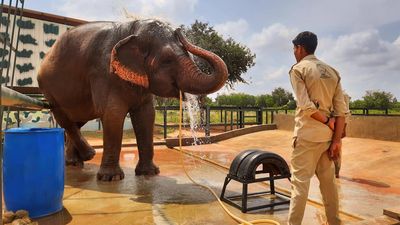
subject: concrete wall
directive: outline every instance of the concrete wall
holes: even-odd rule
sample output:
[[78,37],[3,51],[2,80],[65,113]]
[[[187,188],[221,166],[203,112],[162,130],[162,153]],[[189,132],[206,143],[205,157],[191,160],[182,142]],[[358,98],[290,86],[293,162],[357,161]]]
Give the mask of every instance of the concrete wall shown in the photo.
[[[348,123],[347,128],[347,137],[367,138],[381,140],[391,141],[395,141],[400,142],[400,117],[396,116],[351,116]],[[293,131],[294,125],[294,115],[276,114],[274,118],[274,122],[276,123],[278,129],[287,130]]]

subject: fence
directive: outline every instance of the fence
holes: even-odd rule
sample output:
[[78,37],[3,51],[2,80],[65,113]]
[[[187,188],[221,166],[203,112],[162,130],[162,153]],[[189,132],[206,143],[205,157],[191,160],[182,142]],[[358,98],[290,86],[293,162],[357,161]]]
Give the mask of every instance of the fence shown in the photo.
[[[251,125],[271,124],[274,123],[274,118],[276,114],[290,114],[294,115],[295,110],[291,109],[279,108],[249,107],[219,106],[205,106],[200,108],[198,117],[199,117],[199,124],[204,130],[204,136],[210,136],[212,128],[217,128],[226,131],[245,127]],[[169,130],[178,128],[179,108],[178,106],[160,106],[155,107],[156,113],[155,126],[161,128],[164,139],[168,136]],[[52,119],[50,114],[44,111],[40,112],[26,112],[21,116],[18,115],[21,113],[14,113],[14,124],[18,126],[22,118],[22,123],[28,123],[33,122],[40,126],[51,126]],[[381,109],[359,108],[352,108],[351,111],[352,115],[365,116],[400,116],[400,109]],[[82,129],[85,131],[95,131],[102,130],[101,121],[97,119],[87,123]],[[124,129],[132,129],[129,119],[130,119],[128,115],[124,125]],[[185,120],[181,122],[186,126],[188,125]],[[41,117],[37,114],[43,113]]]
[[[246,125],[269,124],[273,122],[274,112],[276,110],[271,110],[266,108],[258,107],[242,107],[220,106],[205,106],[200,109],[200,126],[204,127],[205,136],[210,136],[211,128],[213,126],[223,126],[224,131],[236,129],[245,127]],[[167,129],[173,127],[177,127],[179,121],[177,121],[179,110],[179,106],[165,106],[163,107],[156,107],[156,121],[155,125],[163,128],[164,138],[166,138],[168,133]],[[168,112],[172,112],[173,118],[170,114],[170,121],[168,121]]]

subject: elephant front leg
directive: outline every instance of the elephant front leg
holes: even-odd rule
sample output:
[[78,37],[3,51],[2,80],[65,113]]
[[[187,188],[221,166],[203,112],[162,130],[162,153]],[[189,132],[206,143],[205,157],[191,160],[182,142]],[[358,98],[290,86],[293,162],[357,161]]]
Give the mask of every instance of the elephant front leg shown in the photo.
[[155,113],[154,107],[152,101],[149,101],[147,104],[133,111],[130,111],[131,120],[135,132],[138,148],[139,156],[139,160],[135,170],[135,175],[156,175],[160,173],[159,168],[154,164],[153,159],[154,155],[153,136]]
[[104,181],[113,181],[120,180],[124,179],[124,173],[120,166],[119,161],[121,148],[123,129],[123,124],[126,114],[120,111],[120,109],[115,109],[114,112],[111,108],[109,111],[105,113],[102,119],[103,129],[103,137],[104,149],[101,163],[100,168],[97,174],[97,179]]

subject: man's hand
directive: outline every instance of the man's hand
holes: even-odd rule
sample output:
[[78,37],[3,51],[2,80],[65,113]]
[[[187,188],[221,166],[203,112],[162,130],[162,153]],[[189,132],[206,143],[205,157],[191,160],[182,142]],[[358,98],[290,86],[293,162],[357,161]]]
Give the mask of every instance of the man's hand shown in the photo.
[[328,155],[331,160],[337,160],[340,156],[340,152],[342,144],[341,140],[337,142],[336,141],[332,141],[328,150]]
[[335,120],[336,122],[335,117],[331,117],[333,118],[330,118],[328,123],[327,125],[333,132],[335,128]]

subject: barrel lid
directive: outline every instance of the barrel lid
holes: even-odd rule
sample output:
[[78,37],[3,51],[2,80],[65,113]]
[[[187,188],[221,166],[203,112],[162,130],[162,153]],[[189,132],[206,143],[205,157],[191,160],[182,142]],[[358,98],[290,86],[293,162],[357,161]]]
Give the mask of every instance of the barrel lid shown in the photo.
[[33,133],[54,132],[64,132],[64,129],[62,128],[12,128],[5,130],[5,133]]

